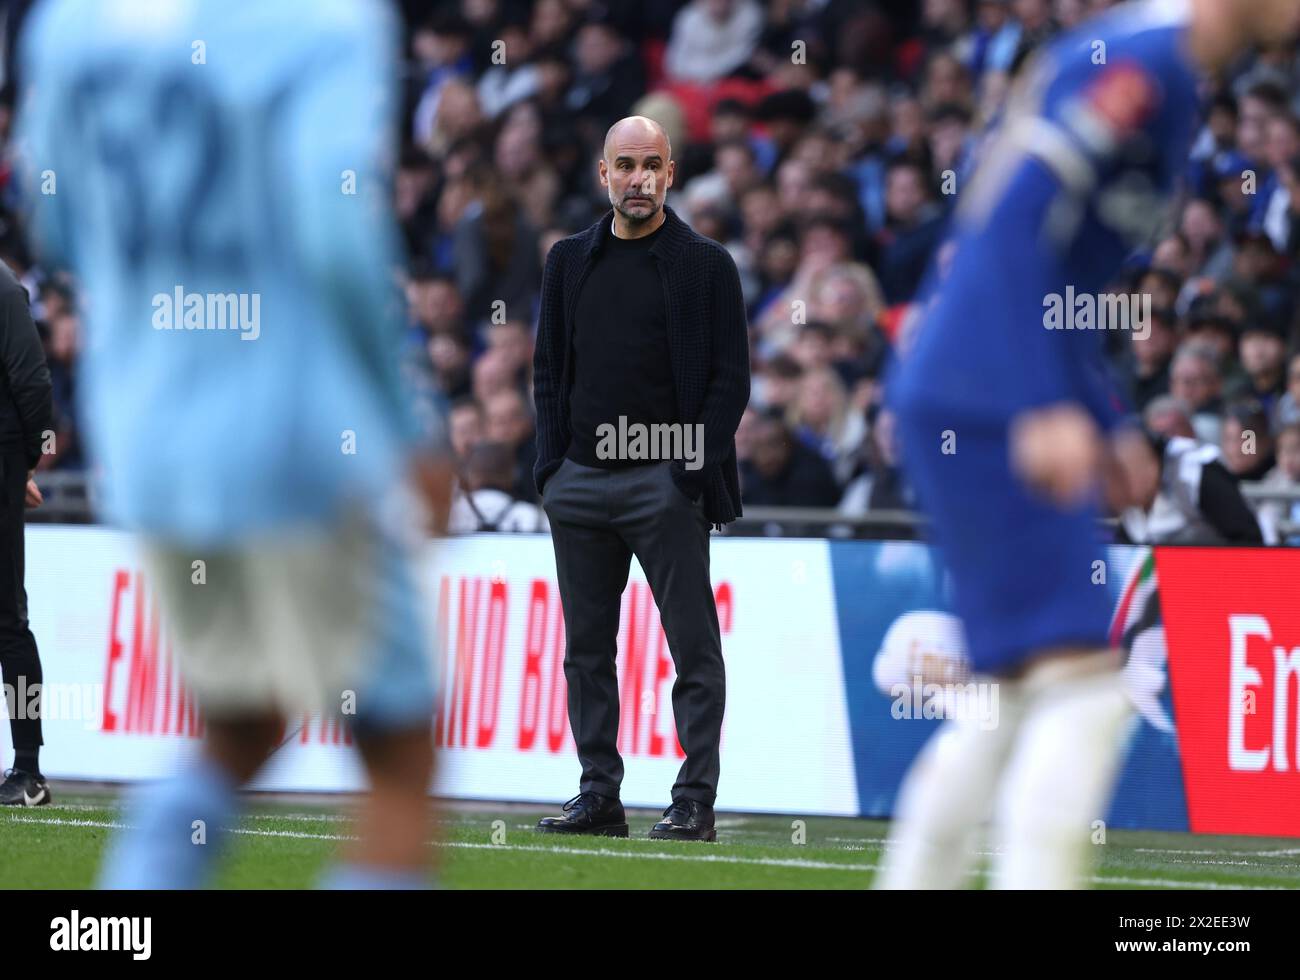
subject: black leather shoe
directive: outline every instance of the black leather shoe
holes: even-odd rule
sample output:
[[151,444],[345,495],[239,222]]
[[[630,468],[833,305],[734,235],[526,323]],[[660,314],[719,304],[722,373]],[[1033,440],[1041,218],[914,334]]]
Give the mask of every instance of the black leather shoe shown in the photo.
[[699,841],[716,841],[714,810],[712,806],[696,801],[682,798],[677,800],[664,812],[664,819],[655,824],[649,835],[651,839]]
[[581,834],[612,837],[628,837],[629,830],[623,806],[618,798],[604,796],[591,791],[574,797],[563,805],[563,813],[559,816],[542,818],[537,825],[537,831],[548,833]]
[[51,804],[52,798],[45,777],[14,769],[4,771],[5,780],[0,786],[0,805],[32,807]]

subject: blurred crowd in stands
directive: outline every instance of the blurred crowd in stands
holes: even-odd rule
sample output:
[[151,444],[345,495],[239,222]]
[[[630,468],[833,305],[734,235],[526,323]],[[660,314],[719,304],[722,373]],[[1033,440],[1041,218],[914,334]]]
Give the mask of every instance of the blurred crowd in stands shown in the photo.
[[[915,298],[981,134],[1034,49],[1117,3],[1090,0],[405,0],[404,112],[394,202],[408,249],[403,365],[429,430],[445,424],[471,498],[457,502],[456,528],[544,529],[530,472],[534,453],[530,377],[537,302],[544,260],[552,243],[589,225],[609,208],[595,166],[607,127],[626,114],[650,115],[668,130],[678,170],[668,204],[699,231],[726,245],[740,270],[751,327],[754,393],[737,437],[745,505],[837,508],[846,515],[913,508],[914,496],[900,472],[893,421],[882,405],[882,380],[916,313]],[[1161,235],[1130,262],[1114,291],[1152,295],[1150,331],[1108,331],[1109,358],[1119,384],[1153,430],[1220,446],[1224,463],[1239,480],[1300,487],[1300,349],[1296,342],[1296,255],[1300,248],[1300,52],[1290,44],[1260,51],[1205,87],[1203,126],[1188,160],[1184,187]],[[61,449],[45,465],[71,469],[85,464],[74,420],[79,319],[75,295],[32,262],[7,168],[1,173],[0,256],[29,284],[54,374]],[[13,84],[0,123],[7,139]]]

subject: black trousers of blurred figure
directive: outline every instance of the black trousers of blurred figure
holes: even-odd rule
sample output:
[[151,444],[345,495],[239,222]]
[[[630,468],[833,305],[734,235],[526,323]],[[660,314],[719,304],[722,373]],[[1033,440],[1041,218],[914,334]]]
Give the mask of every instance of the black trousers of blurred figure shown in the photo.
[[0,458],[0,602],[0,670],[7,697],[13,691],[10,711],[12,740],[16,752],[34,752],[43,742],[40,717],[20,717],[33,702],[32,688],[44,682],[36,642],[28,624],[27,599],[24,583],[25,567],[25,499],[27,468],[22,454],[2,454]]
[[634,554],[639,561],[655,600],[677,675],[671,695],[678,739],[686,755],[671,796],[714,805],[718,786],[720,737],[725,705],[725,675],[717,614],[709,572],[709,524],[700,501],[692,501],[674,484],[667,461],[619,469],[597,469],[566,460],[543,486],[543,505],[550,523],[566,630],[565,675],[568,687],[568,715],[582,767],[580,791],[618,797],[625,768],[617,747],[620,705],[616,664],[621,601]]

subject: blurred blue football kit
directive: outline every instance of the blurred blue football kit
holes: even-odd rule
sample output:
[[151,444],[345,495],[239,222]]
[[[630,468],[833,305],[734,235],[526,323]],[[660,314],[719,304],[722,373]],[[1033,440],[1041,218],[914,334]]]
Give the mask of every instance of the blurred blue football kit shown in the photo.
[[1103,357],[1104,316],[1075,320],[1078,297],[1097,298],[1133,251],[1147,243],[1166,217],[1169,194],[1182,171],[1198,120],[1197,79],[1183,49],[1186,5],[1178,0],[1124,6],[1065,36],[1029,61],[1011,93],[1000,127],[986,138],[972,182],[960,195],[949,241],[933,274],[914,340],[891,381],[889,399],[898,413],[904,460],[952,579],[955,609],[964,621],[974,668],[985,673],[1006,673],[1037,651],[1058,647],[1104,648],[1110,612],[1108,591],[1091,585],[1095,561],[1103,558],[1095,502],[1064,510],[1034,494],[1012,471],[1008,442],[1009,425],[1018,414],[1064,401],[1082,405],[1105,432],[1116,427],[1126,408],[1110,383]]
[[1013,470],[1008,435],[1016,416],[1059,403],[1082,405],[1104,432],[1119,424],[1125,409],[1106,378],[1099,319],[1075,300],[1104,290],[1130,252],[1153,236],[1190,144],[1197,118],[1196,77],[1183,49],[1190,13],[1185,0],[1161,0],[1122,6],[1054,42],[1028,62],[1010,95],[1000,127],[987,138],[974,177],[958,202],[952,241],[941,251],[927,308],[890,388],[907,468],[951,579],[954,609],[963,621],[974,679],[993,720],[969,712],[953,714],[927,742],[900,789],[878,888],[945,888],[968,885],[981,824],[990,817],[995,825],[991,885],[1013,889],[1069,888],[1085,884],[1090,832],[1104,818],[1132,712],[1117,656],[1107,651],[1111,591],[1094,574],[1105,556],[1097,530],[1098,504],[1061,508],[1036,495]]

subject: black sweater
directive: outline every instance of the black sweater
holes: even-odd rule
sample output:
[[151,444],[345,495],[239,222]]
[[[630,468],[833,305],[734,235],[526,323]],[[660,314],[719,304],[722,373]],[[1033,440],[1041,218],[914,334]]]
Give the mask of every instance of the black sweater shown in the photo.
[[664,229],[663,224],[647,237],[625,240],[611,236],[597,258],[583,286],[575,313],[573,348],[574,364],[570,406],[571,444],[567,455],[577,463],[598,468],[619,468],[645,461],[600,458],[597,435],[602,425],[619,426],[620,416],[630,425],[652,425],[676,422],[676,407],[666,327],[666,308],[663,285],[650,250]]

